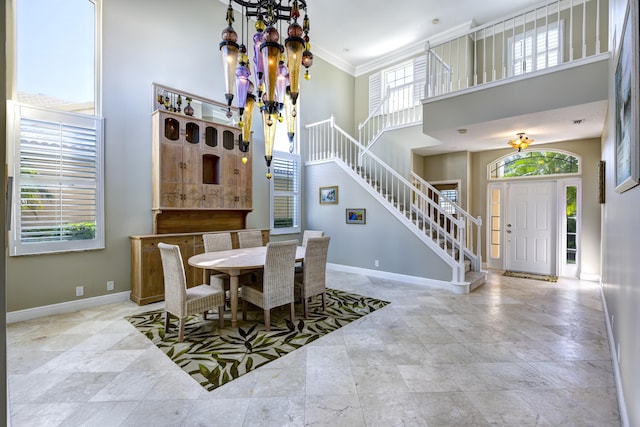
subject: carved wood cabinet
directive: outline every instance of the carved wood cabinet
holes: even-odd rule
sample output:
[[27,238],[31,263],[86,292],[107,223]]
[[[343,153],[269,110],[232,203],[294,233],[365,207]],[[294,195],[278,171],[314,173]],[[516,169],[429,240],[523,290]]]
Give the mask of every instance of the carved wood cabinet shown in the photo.
[[242,154],[236,144],[241,132],[239,128],[190,117],[167,111],[156,110],[153,114],[152,183],[152,201],[153,209],[252,209],[252,182],[251,153],[245,153],[249,160],[246,165],[241,162]]

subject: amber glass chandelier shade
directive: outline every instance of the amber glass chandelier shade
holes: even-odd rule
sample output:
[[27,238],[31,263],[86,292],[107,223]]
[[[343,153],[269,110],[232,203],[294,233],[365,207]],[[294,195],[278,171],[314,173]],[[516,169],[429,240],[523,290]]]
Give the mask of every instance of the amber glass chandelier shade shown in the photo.
[[285,44],[287,55],[287,64],[289,72],[289,76],[291,95],[293,103],[296,103],[299,91],[299,81],[303,55],[304,45],[304,41],[301,36],[302,34],[302,28],[298,23],[294,23],[289,26],[288,33],[289,37],[285,40]]
[[255,95],[251,94],[248,94],[246,99],[244,111],[242,117],[242,140],[247,143],[250,141],[253,113],[256,100]]
[[264,71],[265,96],[264,101],[276,102],[276,82],[278,74],[278,67],[280,62],[281,46],[278,41],[279,39],[279,34],[277,30],[271,26],[264,31],[263,40],[260,50],[263,57]]
[[273,147],[275,139],[276,126],[278,121],[276,112],[269,112],[269,109],[267,107],[263,107],[262,111],[263,125],[264,140],[265,158],[267,161],[267,166],[269,166],[272,158],[273,152]]

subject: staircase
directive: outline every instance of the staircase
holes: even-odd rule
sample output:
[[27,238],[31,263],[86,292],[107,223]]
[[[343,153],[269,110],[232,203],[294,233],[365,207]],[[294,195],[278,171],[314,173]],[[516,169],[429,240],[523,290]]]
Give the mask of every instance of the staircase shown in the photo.
[[[482,222],[480,218],[474,218],[454,203],[455,209],[453,213],[446,212],[429,194],[437,194],[439,198],[448,199],[437,190],[416,175],[412,176],[410,181],[399,174],[368,149],[384,130],[373,132],[367,146],[362,144],[336,125],[333,116],[329,119],[306,126],[309,138],[309,153],[307,161],[316,162],[331,160],[341,167],[357,182],[376,199],[418,238],[451,267],[451,282],[456,293],[467,293],[484,283],[486,273],[481,270],[480,234]],[[399,126],[409,125],[387,117],[387,122]],[[384,118],[378,118],[382,124]]]

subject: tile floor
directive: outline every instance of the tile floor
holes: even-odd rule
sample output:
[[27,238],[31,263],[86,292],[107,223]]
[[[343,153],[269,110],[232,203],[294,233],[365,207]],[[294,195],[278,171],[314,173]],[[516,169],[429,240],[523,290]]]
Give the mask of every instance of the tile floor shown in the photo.
[[328,283],[335,288],[392,301],[390,305],[211,392],[207,392],[131,326],[123,316],[162,306],[162,302],[141,308],[128,302],[8,325],[7,335],[10,407],[12,426],[350,426],[620,426],[615,386],[599,290],[596,283],[560,279],[558,283],[508,278],[491,271],[486,284],[468,295],[454,295],[446,291],[329,270]]

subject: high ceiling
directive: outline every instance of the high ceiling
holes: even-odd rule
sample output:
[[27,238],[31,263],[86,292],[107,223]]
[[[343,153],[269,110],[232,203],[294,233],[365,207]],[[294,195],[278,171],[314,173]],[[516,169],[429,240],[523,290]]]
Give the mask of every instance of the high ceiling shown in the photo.
[[[327,61],[356,76],[371,70],[397,51],[413,46],[415,50],[424,49],[427,41],[460,28],[482,25],[523,10],[542,2],[529,0],[492,0],[483,2],[475,0],[455,0],[448,2],[437,0],[407,0],[399,2],[384,0],[307,0],[311,30],[309,34],[313,52]],[[431,137],[424,135],[419,127],[409,130],[417,152],[424,154],[463,150],[478,151],[497,148],[505,148],[508,139],[512,139],[517,131],[525,131],[539,143],[600,137],[606,113],[606,103],[593,103],[576,107],[474,125],[469,128],[466,135],[459,134],[454,130],[444,131]],[[581,124],[573,124],[577,120],[582,120]],[[219,0],[227,5],[229,0]]]

